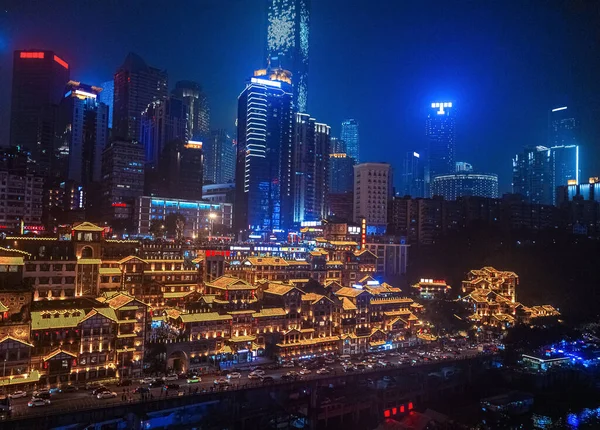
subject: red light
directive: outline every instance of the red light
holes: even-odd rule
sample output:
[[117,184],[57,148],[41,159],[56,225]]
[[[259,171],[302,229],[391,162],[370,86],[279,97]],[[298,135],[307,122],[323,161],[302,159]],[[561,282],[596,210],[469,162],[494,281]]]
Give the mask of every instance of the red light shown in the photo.
[[62,66],[66,69],[70,68],[69,67],[68,63],[63,60],[59,57],[55,55],[54,56],[54,61],[61,65]]
[[408,404],[408,410],[412,410],[413,408],[413,404],[414,403],[410,402]]
[[112,207],[127,207],[127,204],[122,202],[114,202],[116,203],[112,203]]
[[384,413],[384,417],[389,418],[391,416],[390,411],[391,410],[385,410]]
[[20,54],[20,58],[29,59],[44,59],[44,52],[21,52]]
[[405,407],[406,406],[402,405],[400,407],[400,413],[404,413],[405,411]]
[[392,408],[392,414],[395,415],[396,415],[398,411],[397,408],[393,407],[395,408]]

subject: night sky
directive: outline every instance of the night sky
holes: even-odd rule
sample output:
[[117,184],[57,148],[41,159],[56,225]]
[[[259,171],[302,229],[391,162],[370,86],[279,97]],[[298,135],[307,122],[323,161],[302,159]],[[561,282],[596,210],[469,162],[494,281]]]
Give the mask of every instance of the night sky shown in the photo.
[[[333,135],[339,136],[341,119],[354,116],[361,124],[361,158],[365,161],[389,161],[399,178],[401,161],[405,151],[418,150],[424,143],[424,118],[431,101],[453,101],[458,110],[457,131],[457,159],[471,162],[477,170],[500,174],[500,191],[510,191],[511,157],[525,145],[546,144],[547,109],[565,104],[580,111],[584,178],[600,171],[600,1],[508,0],[502,1],[312,0],[309,87],[309,114],[332,126]],[[110,79],[129,51],[137,52],[152,66],[168,69],[171,89],[177,80],[188,79],[199,81],[207,92],[212,113],[212,126],[233,129],[237,97],[253,70],[263,66],[266,31],[265,0],[200,0],[190,1],[90,0],[64,1],[2,0],[0,7],[0,144],[7,145],[12,63],[12,50],[32,48],[53,49],[71,65],[71,78],[95,85]]]

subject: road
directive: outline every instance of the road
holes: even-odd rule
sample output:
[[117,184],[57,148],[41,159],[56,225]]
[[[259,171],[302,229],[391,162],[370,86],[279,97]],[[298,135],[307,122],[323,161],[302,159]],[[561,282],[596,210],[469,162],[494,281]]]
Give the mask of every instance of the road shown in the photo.
[[[138,394],[133,394],[133,390],[140,385],[137,380],[133,385],[125,388],[132,394],[126,394],[126,400],[123,400],[124,388],[115,385],[107,385],[108,389],[117,393],[117,397],[109,399],[98,399],[93,395],[91,390],[80,389],[79,391],[68,393],[52,393],[51,404],[43,407],[29,408],[27,404],[31,396],[29,392],[27,397],[13,400],[13,407],[12,418],[27,416],[44,415],[49,413],[80,409],[85,409],[126,403],[131,401],[138,402],[142,397]],[[168,397],[191,394],[196,390],[199,392],[215,390],[214,383],[215,376],[205,375],[199,383],[189,384],[183,379],[166,383],[180,384],[179,393],[170,390]],[[240,367],[241,379],[231,379],[229,390],[242,389],[245,385],[260,383],[260,380],[251,380],[247,377],[250,371],[245,364],[246,369]],[[293,368],[281,368],[273,370],[265,370],[265,376],[272,376],[276,381],[289,371],[300,371],[300,367]],[[449,357],[447,361],[470,358],[479,354],[476,349],[460,350],[459,356],[455,354]],[[399,365],[399,357],[387,353],[381,360],[388,360],[396,367],[410,367],[410,364]],[[168,394],[161,388],[150,388],[152,399],[158,399]],[[336,360],[335,364],[326,366],[331,369],[331,374],[343,374],[344,372],[340,362]],[[322,376],[317,374],[315,369],[309,374],[304,376],[303,379],[312,379]],[[434,360],[424,361],[413,365],[428,364],[435,362],[444,362],[442,358]],[[359,361],[352,359],[353,364]]]

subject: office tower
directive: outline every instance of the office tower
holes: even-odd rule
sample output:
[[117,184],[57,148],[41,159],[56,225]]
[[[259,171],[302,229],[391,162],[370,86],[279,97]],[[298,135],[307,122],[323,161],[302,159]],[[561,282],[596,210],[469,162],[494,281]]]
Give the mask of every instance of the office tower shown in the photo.
[[450,201],[455,200],[460,197],[473,196],[491,198],[498,198],[498,176],[495,174],[484,174],[469,172],[458,172],[453,174],[439,175],[433,178],[431,185],[431,194],[434,196],[441,196]]
[[202,200],[203,172],[203,146],[201,142],[191,141],[187,142],[181,139],[168,141],[160,158],[157,169],[154,171],[156,181],[151,194],[167,198],[198,200]]
[[141,57],[133,53],[129,53],[124,62],[114,75],[114,95],[113,136],[120,138],[140,140],[141,121],[142,113],[152,102],[167,99],[167,72],[147,65]]
[[345,151],[348,156],[354,159],[355,163],[359,163],[360,161],[359,155],[360,151],[359,132],[359,126],[358,122],[354,119],[348,119],[342,122],[341,135],[340,139],[344,142],[345,146]]
[[553,189],[554,190],[559,186],[567,185],[571,182],[579,183],[580,172],[579,165],[579,145],[561,145],[559,146],[554,146],[550,148],[552,152],[554,176]]
[[454,161],[455,151],[455,116],[452,102],[437,102],[431,104],[431,111],[428,113],[426,121],[426,136],[428,140],[427,156],[428,156],[425,174],[426,189],[430,186],[431,182],[436,175],[452,173],[456,170]]
[[65,86],[69,79],[69,65],[61,58],[52,51],[46,51],[19,50],[14,52],[13,65],[10,128],[10,145],[30,151],[31,158],[36,164],[36,170],[44,176],[48,176],[53,172],[56,146],[55,138],[56,114],[57,107],[64,95]]
[[205,184],[224,184],[233,181],[235,176],[235,165],[236,149],[234,141],[224,128],[211,131],[209,138],[203,142],[203,150],[205,159],[204,170],[204,180]]
[[368,234],[377,233],[384,233],[387,225],[388,209],[388,205],[392,195],[392,172],[390,164],[386,163],[363,163],[354,166],[354,200],[353,221],[357,223],[361,222],[362,217],[366,220]]
[[315,221],[323,219],[326,214],[326,206],[325,201],[327,193],[328,178],[327,174],[328,168],[330,127],[324,124],[318,123],[307,114],[297,112],[295,116],[292,158],[293,168],[293,223],[300,223],[304,221]]
[[105,221],[122,220],[131,220],[136,197],[143,195],[144,189],[144,179],[145,157],[143,145],[137,141],[133,140],[126,141],[116,140],[106,147],[102,155],[102,201],[103,205],[102,214]]
[[40,225],[42,220],[42,207],[44,180],[43,177],[30,173],[22,172],[13,172],[6,170],[0,170],[0,201],[2,201],[2,205],[0,205],[0,221],[1,227],[15,233],[19,233],[21,222],[27,225]]
[[146,163],[152,166],[156,166],[165,148],[166,143],[175,140],[180,140],[187,141],[190,137],[188,131],[188,107],[184,101],[173,97],[170,97],[165,99],[153,101],[141,112],[141,121],[139,121],[141,129],[139,139],[143,144],[145,149]]
[[310,0],[269,0],[268,5],[267,58],[272,67],[283,68],[291,71],[293,80],[293,105],[295,111],[303,113],[307,111],[307,95],[309,56],[310,12]]
[[293,114],[291,76],[290,72],[280,69],[257,70],[238,98],[236,181],[235,228],[239,232],[248,230],[267,234],[277,230],[284,230],[290,225],[293,208],[291,196]]
[[102,92],[98,96],[98,101],[108,106],[108,128],[112,130],[113,126],[114,99],[114,80],[110,80],[102,83]]
[[353,191],[354,183],[354,171],[353,166],[356,164],[354,160],[345,153],[331,153],[329,156],[329,175],[328,179],[329,189],[329,193],[336,194],[351,192]]
[[344,141],[336,137],[330,137],[330,149],[331,153],[346,153],[346,146]]
[[413,151],[409,151],[405,155],[403,162],[402,170],[400,196],[411,196],[416,198],[425,196],[424,169],[424,161],[421,156],[421,154]]
[[206,94],[202,91],[202,87],[198,83],[191,81],[179,81],[175,84],[175,88],[172,92],[173,96],[182,100],[187,104],[189,113],[188,120],[188,131],[190,138],[196,141],[201,141],[205,142],[208,138],[210,134],[210,113]]
[[108,106],[98,101],[98,96],[101,92],[102,88],[84,84],[74,81],[68,81],[65,96],[60,104],[59,110],[61,138],[68,149],[68,165],[67,178],[85,186],[93,182],[99,182],[101,178],[101,158],[108,139]]
[[579,123],[574,113],[573,109],[570,109],[566,106],[553,109],[549,112],[548,131],[548,146],[552,147],[559,146],[564,146],[579,145]]

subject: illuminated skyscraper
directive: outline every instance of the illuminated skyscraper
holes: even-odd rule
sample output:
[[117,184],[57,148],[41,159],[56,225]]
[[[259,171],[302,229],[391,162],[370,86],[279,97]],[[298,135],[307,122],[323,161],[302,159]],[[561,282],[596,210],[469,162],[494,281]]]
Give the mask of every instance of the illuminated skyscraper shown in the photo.
[[13,64],[10,128],[10,145],[29,151],[38,172],[47,177],[56,171],[55,166],[57,107],[65,93],[65,87],[69,79],[69,65],[60,57],[52,51],[30,50],[14,51]]
[[346,146],[344,141],[340,139],[335,137],[331,137],[330,140],[330,149],[331,153],[346,153]]
[[129,53],[124,62],[114,75],[114,112],[113,119],[114,123],[113,136],[121,138],[140,140],[142,112],[154,101],[167,99],[167,73],[156,68],[148,66],[142,58],[136,54]]
[[293,101],[295,112],[307,112],[307,93],[309,58],[310,10],[310,0],[268,0],[268,9],[267,57],[273,67],[280,67],[292,71],[293,95]]
[[190,81],[178,81],[172,93],[175,97],[183,100],[188,106],[189,115],[188,122],[188,132],[193,140],[205,141],[210,135],[210,114],[206,95],[198,83]]
[[290,226],[293,211],[292,192],[292,166],[293,120],[292,89],[290,72],[280,69],[265,69],[256,71],[238,98],[238,107],[235,214],[234,219],[236,231],[266,235],[284,230]]
[[380,234],[385,232],[387,226],[388,216],[388,206],[392,197],[392,186],[393,182],[391,165],[387,163],[362,163],[354,166],[354,200],[353,221],[358,224],[363,217],[366,221],[368,234],[376,233]]
[[400,196],[410,196],[414,198],[424,197],[424,161],[419,153],[413,151],[409,151],[405,155],[402,168]]
[[431,104],[431,111],[428,113],[426,121],[426,135],[428,139],[428,143],[427,160],[425,174],[425,179],[427,191],[427,196],[431,195],[429,188],[430,183],[436,175],[454,173],[455,167],[454,156],[455,158],[455,140],[456,140],[454,108],[452,102],[437,102]]
[[359,130],[359,125],[356,119],[348,119],[342,122],[341,135],[341,139],[345,144],[346,148],[346,152],[348,156],[354,159],[355,163],[359,164],[360,160],[359,155],[360,151]]
[[353,190],[354,178],[354,170],[353,168],[355,161],[345,153],[336,153],[338,152],[329,154],[329,192],[332,194],[351,193]]
[[102,83],[102,91],[98,97],[98,101],[107,105],[108,107],[108,128],[112,130],[113,124],[114,98],[114,80],[110,80]]
[[212,130],[210,137],[203,142],[203,148],[205,159],[205,169],[204,180],[205,184],[223,184],[234,181],[235,175],[235,167],[236,149],[234,141],[225,129]]

